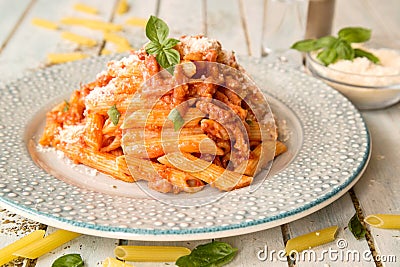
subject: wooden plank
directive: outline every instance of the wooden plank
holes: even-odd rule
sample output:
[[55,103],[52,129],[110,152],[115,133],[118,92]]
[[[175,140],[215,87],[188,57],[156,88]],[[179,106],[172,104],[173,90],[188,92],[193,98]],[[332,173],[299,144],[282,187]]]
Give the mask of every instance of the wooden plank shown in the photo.
[[24,71],[29,70],[33,70],[45,65],[47,60],[47,54],[51,52],[70,52],[78,50],[86,54],[94,56],[98,54],[100,49],[103,34],[102,32],[88,29],[82,27],[62,26],[62,30],[72,31],[72,32],[96,39],[99,44],[94,47],[88,47],[79,46],[61,38],[60,31],[44,29],[32,25],[31,20],[36,17],[45,19],[56,22],[59,22],[62,17],[70,16],[74,16],[86,18],[96,18],[108,21],[111,15],[115,1],[107,1],[103,3],[93,0],[88,0],[84,3],[96,7],[100,11],[99,15],[89,15],[73,10],[73,4],[77,2],[73,0],[67,0],[62,2],[47,0],[38,0],[28,13],[21,23],[20,27],[16,31],[13,37],[0,55],[0,70],[3,80],[10,79],[17,76],[21,76]]
[[[118,243],[118,241],[114,239],[101,238],[92,236],[82,235],[72,240],[58,248],[40,257],[37,261],[35,267],[47,267],[51,266],[54,261],[58,258],[64,255],[74,253],[80,254],[86,266],[90,267],[95,266],[101,266],[104,259],[108,257],[113,257],[113,250]],[[58,229],[52,227],[48,227],[47,234],[50,234]]]
[[224,48],[228,50],[234,50],[237,54],[242,55],[248,55],[249,53],[248,47],[246,42],[246,38],[242,23],[240,19],[239,1],[225,0],[216,1],[208,0],[207,3],[207,33],[209,37],[219,40]]
[[170,0],[166,1],[161,1],[160,3],[158,16],[162,19],[169,25],[170,31],[170,36],[177,38],[183,35],[194,35],[204,33],[204,28],[205,22],[203,16],[203,8],[202,1],[200,0],[187,1],[183,0]]
[[[321,229],[335,225],[339,226],[339,229],[337,237],[335,241],[312,249],[316,253],[316,257],[309,259],[308,256],[303,260],[296,262],[296,266],[302,267],[303,266],[321,266],[326,264],[332,267],[337,266],[354,266],[358,264],[362,266],[375,266],[374,262],[363,261],[362,258],[365,251],[370,251],[366,240],[357,241],[347,227],[348,222],[355,213],[355,210],[348,192],[338,200],[321,210],[306,217],[289,224],[290,238],[306,234]],[[339,258],[342,254],[350,260],[335,260],[335,258],[329,258],[328,254],[323,254],[323,250],[330,250],[336,251]],[[355,254],[359,253],[360,261],[353,257],[349,251],[356,251]],[[345,244],[344,248],[339,248],[340,244],[344,244]]]
[[0,1],[0,16],[1,20],[0,27],[0,49],[6,44],[3,43],[7,40],[18,25],[18,22],[24,14],[28,7],[29,9],[30,0],[24,0],[15,2],[9,1]]
[[[378,213],[400,214],[400,180],[398,174],[400,171],[400,144],[397,139],[400,135],[400,104],[385,110],[363,112],[364,117],[369,128],[373,142],[372,149],[372,155],[370,163],[360,183],[356,184],[354,190],[361,205],[362,210],[365,216]],[[400,243],[399,232],[395,230],[387,230],[370,227],[371,233],[374,239],[375,247],[379,255],[397,255],[397,263],[386,263],[385,266],[397,266],[400,259],[400,255],[399,251]]]
[[264,0],[256,0],[248,1],[240,0],[241,6],[243,8],[242,12],[244,21],[246,25],[247,34],[249,41],[249,55],[255,57],[261,57],[262,53],[262,36],[263,8]]

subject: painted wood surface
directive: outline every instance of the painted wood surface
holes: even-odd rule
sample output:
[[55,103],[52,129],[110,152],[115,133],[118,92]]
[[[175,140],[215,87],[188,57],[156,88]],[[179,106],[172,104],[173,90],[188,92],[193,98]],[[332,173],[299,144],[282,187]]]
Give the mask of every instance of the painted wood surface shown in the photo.
[[[103,41],[103,32],[63,25],[59,31],[54,31],[35,27],[31,23],[31,18],[38,17],[58,22],[64,16],[75,16],[100,19],[124,25],[123,31],[118,34],[127,38],[134,47],[145,42],[143,27],[125,25],[126,20],[130,18],[146,18],[153,13],[168,21],[173,36],[202,33],[220,40],[225,48],[234,50],[241,55],[261,56],[261,45],[263,6],[264,0],[224,0],[220,1],[202,0],[189,1],[181,0],[155,0],[149,1],[131,0],[128,13],[120,15],[113,13],[119,1],[101,1],[91,0],[79,1],[95,7],[100,11],[98,15],[89,15],[74,10],[72,5],[78,2],[73,0],[57,1],[46,0],[26,1],[12,1],[0,0],[0,69],[1,75],[0,82],[4,82],[46,65],[46,55],[51,52],[64,52],[81,51],[92,56],[99,55],[104,48],[114,52],[114,45]],[[354,188],[354,197],[360,204],[359,210],[364,216],[373,213],[400,213],[400,181],[399,176],[400,144],[398,140],[400,133],[400,104],[390,108],[377,111],[362,112],[371,133],[373,144],[371,162],[366,172]],[[283,249],[285,240],[318,229],[337,224],[340,228],[337,239],[346,239],[347,249],[362,252],[370,249],[366,240],[355,240],[346,227],[348,221],[355,212],[354,201],[348,193],[327,207],[309,216],[282,226],[250,234],[220,239],[239,248],[239,254],[229,266],[293,266],[294,262],[280,261],[275,257],[274,262],[258,260],[257,253],[266,248],[277,251]],[[342,27],[351,25],[368,27],[379,37],[400,37],[400,2],[396,0],[336,0],[336,4],[333,33]],[[35,261],[17,263],[11,266],[33,266],[48,267],[56,258],[69,253],[80,253],[85,260],[87,266],[100,266],[103,259],[112,255],[112,250],[118,243],[152,245],[177,245],[191,248],[211,240],[179,242],[144,242],[117,240],[84,235]],[[44,226],[12,214],[5,210],[0,211],[0,247],[13,242],[27,231]],[[398,231],[371,229],[371,243],[379,255],[397,255],[397,263],[377,263],[378,266],[398,266],[400,259],[400,240]],[[61,29],[71,31],[93,38],[99,42],[96,46],[89,48],[76,45],[64,40],[60,36]],[[375,262],[339,263],[328,259],[320,262],[297,262],[296,266],[374,266]],[[335,242],[315,249],[318,254],[325,249],[337,249]],[[166,266],[166,263],[135,263],[135,266]],[[54,227],[47,227],[48,233],[55,231]]]

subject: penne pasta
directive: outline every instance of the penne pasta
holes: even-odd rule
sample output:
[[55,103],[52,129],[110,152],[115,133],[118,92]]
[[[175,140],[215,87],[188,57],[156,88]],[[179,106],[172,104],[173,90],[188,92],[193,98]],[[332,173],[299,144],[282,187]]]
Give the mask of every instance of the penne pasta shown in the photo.
[[213,141],[204,134],[197,134],[199,135],[182,136],[178,138],[171,139],[161,138],[151,138],[136,142],[128,143],[125,140],[124,149],[125,153],[134,156],[142,158],[154,158],[159,157],[167,153],[171,153],[179,151],[190,153],[203,153],[215,155],[224,155],[224,151],[215,145],[214,141]]
[[116,12],[119,15],[125,14],[129,9],[129,5],[127,1],[128,0],[120,0],[117,7]]
[[129,25],[140,27],[145,27],[147,22],[147,19],[141,18],[133,17],[128,19],[127,19],[125,23]]
[[88,146],[96,151],[99,151],[102,145],[103,137],[102,132],[104,121],[104,120],[103,116],[95,113],[90,113],[87,117],[87,123],[86,121],[84,140],[85,142]]
[[193,176],[219,189],[219,190],[228,191],[239,188],[249,185],[252,181],[253,177],[248,176],[238,173],[227,170],[221,167],[207,161],[198,158],[190,154],[186,153],[171,153],[158,158],[159,162],[168,166],[172,166],[183,171],[188,172]]
[[103,262],[103,267],[134,267],[133,265],[125,263],[125,262],[115,259],[116,258],[107,257]]
[[4,248],[0,249],[0,265],[2,266],[7,263],[18,257],[13,253],[37,241],[42,239],[46,231],[42,230],[37,230],[33,232],[12,243]]
[[56,30],[58,29],[58,25],[55,23],[51,21],[39,18],[33,18],[31,22],[32,22],[32,24],[36,26],[45,28],[49,29]]
[[61,23],[68,25],[74,25],[86,27],[91,29],[109,31],[118,31],[122,30],[122,26],[108,22],[100,21],[102,20],[89,19],[74,17],[65,17],[61,19]]
[[63,32],[61,35],[62,38],[76,43],[80,45],[84,45],[90,47],[94,46],[97,44],[96,40],[80,35],[70,32]]
[[374,214],[367,216],[364,220],[364,222],[374,227],[386,229],[400,229],[400,214]]
[[338,226],[333,226],[316,231],[303,235],[290,239],[286,244],[285,250],[287,255],[291,255],[293,253],[299,252],[308,249],[328,243],[335,240],[338,229]]
[[123,260],[141,262],[175,262],[179,257],[191,254],[191,250],[185,247],[163,246],[118,246],[114,249],[114,253],[116,257]]
[[98,12],[99,11],[95,8],[85,4],[81,3],[77,3],[73,6],[74,10],[90,14],[97,14]]
[[73,52],[69,53],[51,53],[47,55],[48,63],[51,64],[57,64],[64,63],[77,60],[83,59],[87,57],[87,55],[79,52]]
[[60,229],[37,241],[29,244],[18,250],[13,253],[13,255],[17,256],[31,259],[35,259],[47,253],[81,235],[81,234],[68,231]]

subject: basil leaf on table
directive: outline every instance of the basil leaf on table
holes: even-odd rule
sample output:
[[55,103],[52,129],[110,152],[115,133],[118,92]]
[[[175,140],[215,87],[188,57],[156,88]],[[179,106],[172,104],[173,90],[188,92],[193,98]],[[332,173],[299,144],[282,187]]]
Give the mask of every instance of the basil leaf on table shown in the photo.
[[361,238],[365,237],[366,231],[366,230],[362,224],[361,223],[356,213],[351,219],[348,224],[348,227],[349,229],[357,240],[361,239]]
[[338,33],[339,38],[351,43],[360,43],[365,42],[369,40],[371,36],[371,30],[359,27],[348,27],[340,30]]
[[78,254],[69,254],[62,256],[55,260],[52,265],[51,267],[83,267],[84,265],[84,263],[80,255]]
[[183,256],[178,259],[175,264],[180,267],[217,267],[222,266],[232,261],[236,254],[238,249],[237,248],[233,248],[228,244],[224,242],[215,241],[210,243],[202,245],[197,246],[189,255]]
[[380,59],[371,53],[361,49],[356,48],[355,50],[354,48],[355,56],[356,57],[364,57],[376,64],[380,64]]

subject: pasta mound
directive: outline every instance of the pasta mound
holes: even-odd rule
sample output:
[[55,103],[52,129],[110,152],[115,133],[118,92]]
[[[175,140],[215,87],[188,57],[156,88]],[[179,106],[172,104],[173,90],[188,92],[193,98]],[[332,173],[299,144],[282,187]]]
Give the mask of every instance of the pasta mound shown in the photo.
[[[76,163],[85,164],[117,179],[129,182],[140,180],[148,180],[148,187],[160,192],[196,192],[208,183],[223,191],[231,190],[249,185],[257,172],[262,150],[267,143],[263,141],[262,128],[272,142],[268,148],[275,156],[287,150],[286,146],[278,141],[275,152],[275,142],[278,134],[272,119],[267,124],[257,120],[255,113],[249,106],[249,102],[257,103],[263,99],[262,93],[244,82],[231,71],[222,71],[218,66],[223,65],[235,71],[241,71],[234,54],[222,49],[220,42],[200,36],[182,36],[179,43],[174,47],[180,54],[182,65],[176,65],[174,78],[186,82],[169,90],[158,99],[152,101],[151,91],[148,99],[154,108],[146,114],[143,109],[138,108],[132,112],[132,100],[143,84],[152,79],[161,86],[165,81],[162,76],[156,79],[162,70],[155,57],[146,53],[144,49],[132,52],[129,56],[108,62],[106,70],[99,73],[94,81],[83,85],[72,94],[69,100],[59,104],[47,114],[45,130],[39,142],[43,146],[51,146],[62,151]],[[163,136],[163,129],[175,109],[179,109],[178,120],[190,114],[196,118],[182,125],[179,134],[179,141],[173,141]],[[174,156],[177,160],[182,157],[190,161],[194,167],[203,167],[202,171],[192,172],[176,167],[173,163]],[[181,152],[180,156],[174,153],[169,153],[175,149]],[[173,131],[165,130],[166,134],[173,135]],[[220,65],[210,65],[206,63],[217,63]]]

